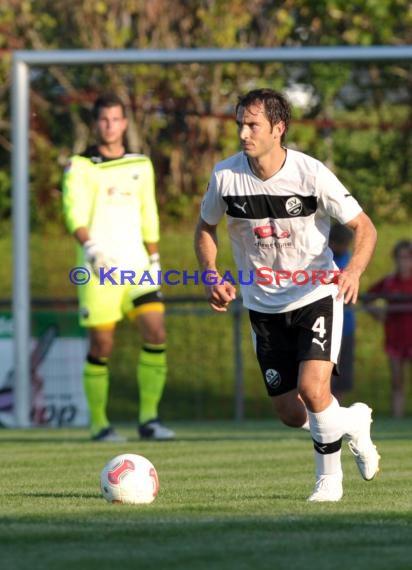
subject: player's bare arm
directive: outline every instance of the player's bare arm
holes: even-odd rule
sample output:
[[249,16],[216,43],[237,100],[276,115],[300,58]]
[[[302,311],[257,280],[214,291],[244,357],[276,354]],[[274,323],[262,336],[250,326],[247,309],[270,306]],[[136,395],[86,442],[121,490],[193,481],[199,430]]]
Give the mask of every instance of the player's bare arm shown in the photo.
[[84,245],[90,238],[90,236],[89,231],[87,227],[78,227],[73,233],[73,235],[80,245]]
[[208,271],[214,272],[219,283],[206,285],[205,287],[207,300],[212,308],[218,312],[225,312],[230,302],[236,298],[236,289],[231,283],[226,281],[219,285],[221,278],[216,267],[216,261],[218,248],[217,231],[217,226],[208,224],[200,217],[195,234],[195,251],[200,267],[203,272]]
[[159,250],[158,243],[156,242],[144,242],[145,247],[149,255],[150,256],[155,254],[159,254]]
[[345,303],[356,303],[358,298],[360,278],[370,261],[375,249],[377,238],[377,232],[370,218],[363,212],[362,212],[346,225],[354,231],[354,239],[353,254],[351,259],[347,266],[343,271],[339,278],[339,298],[343,296]]

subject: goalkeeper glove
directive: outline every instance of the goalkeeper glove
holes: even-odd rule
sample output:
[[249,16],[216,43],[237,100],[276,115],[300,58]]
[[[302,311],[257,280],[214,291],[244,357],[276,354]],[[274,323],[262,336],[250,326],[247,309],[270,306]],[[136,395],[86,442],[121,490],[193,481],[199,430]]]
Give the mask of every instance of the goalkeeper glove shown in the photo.
[[160,262],[160,256],[158,252],[151,254],[149,257],[149,270],[152,277],[157,279],[159,274],[157,273],[162,270],[161,269]]
[[94,274],[98,277],[100,277],[100,267],[107,271],[108,270],[115,265],[115,261],[106,255],[98,244],[92,240],[87,240],[83,245],[85,257],[86,260],[90,265]]

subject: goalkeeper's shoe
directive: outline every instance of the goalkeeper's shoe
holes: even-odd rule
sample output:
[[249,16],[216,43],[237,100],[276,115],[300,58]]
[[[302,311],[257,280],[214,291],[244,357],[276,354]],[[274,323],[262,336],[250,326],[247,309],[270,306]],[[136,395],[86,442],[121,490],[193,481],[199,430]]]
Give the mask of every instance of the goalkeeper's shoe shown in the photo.
[[171,440],[175,438],[175,433],[170,429],[163,425],[158,417],[149,421],[139,425],[138,430],[141,439],[150,440],[162,441]]
[[342,478],[342,472],[335,474],[322,475],[317,478],[314,491],[307,499],[310,502],[339,502],[343,495]]
[[92,441],[98,442],[117,443],[124,443],[128,439],[116,433],[114,429],[110,426],[99,431],[96,435],[92,436]]
[[355,403],[350,407],[358,421],[357,429],[354,433],[347,436],[349,438],[348,445],[350,450],[354,456],[359,470],[363,478],[367,481],[372,480],[379,471],[379,464],[380,456],[370,437],[370,428],[372,420],[372,409],[363,403]]

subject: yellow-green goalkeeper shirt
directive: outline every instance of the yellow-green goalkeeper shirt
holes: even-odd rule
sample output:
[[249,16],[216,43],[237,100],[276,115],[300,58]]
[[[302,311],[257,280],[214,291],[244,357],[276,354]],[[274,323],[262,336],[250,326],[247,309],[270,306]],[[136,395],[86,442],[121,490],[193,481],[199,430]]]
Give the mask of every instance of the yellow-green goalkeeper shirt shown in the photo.
[[[119,269],[132,270],[148,267],[148,255],[143,242],[159,242],[159,221],[155,193],[154,175],[152,162],[147,156],[136,154],[126,154],[118,159],[106,160],[99,154],[96,147],[92,147],[83,155],[76,155],[72,157],[65,169],[63,177],[63,204],[65,220],[70,233],[81,227],[88,227],[90,234],[90,238],[98,243],[107,256],[114,260]],[[79,248],[78,262],[83,262],[83,249]]]

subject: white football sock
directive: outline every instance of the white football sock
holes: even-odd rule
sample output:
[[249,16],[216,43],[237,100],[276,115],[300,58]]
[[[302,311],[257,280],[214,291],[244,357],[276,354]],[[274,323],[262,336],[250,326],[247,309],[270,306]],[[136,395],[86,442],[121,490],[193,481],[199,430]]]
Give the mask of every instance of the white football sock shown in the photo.
[[311,435],[313,440],[319,444],[326,444],[317,447],[315,442],[315,454],[316,476],[331,474],[337,474],[342,472],[341,463],[341,439],[344,432],[341,425],[341,420],[339,412],[340,406],[335,398],[330,405],[323,411],[316,413],[308,411],[308,415]]

